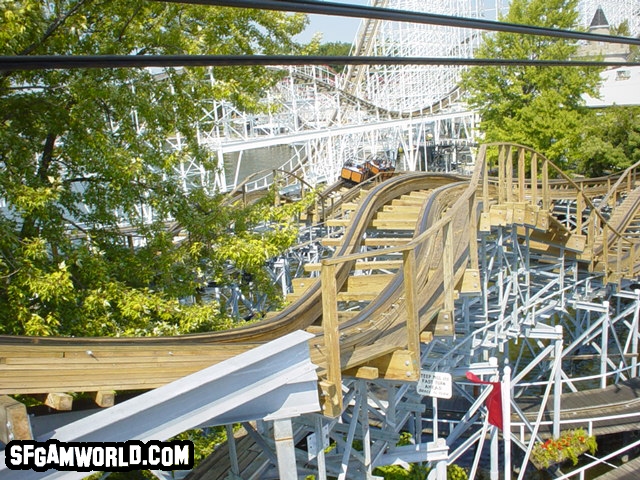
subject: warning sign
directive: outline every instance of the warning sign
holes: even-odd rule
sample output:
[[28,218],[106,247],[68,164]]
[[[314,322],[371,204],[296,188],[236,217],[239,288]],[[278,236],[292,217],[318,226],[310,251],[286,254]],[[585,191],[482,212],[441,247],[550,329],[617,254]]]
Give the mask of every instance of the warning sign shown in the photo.
[[417,393],[424,396],[446,399],[450,399],[452,396],[452,378],[450,373],[433,372],[422,370],[420,376],[417,386]]

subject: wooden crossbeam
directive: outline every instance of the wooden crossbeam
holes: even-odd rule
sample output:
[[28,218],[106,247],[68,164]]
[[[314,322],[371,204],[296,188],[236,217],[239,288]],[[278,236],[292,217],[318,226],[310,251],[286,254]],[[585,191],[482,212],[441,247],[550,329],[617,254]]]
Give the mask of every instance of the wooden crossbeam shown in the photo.
[[25,405],[6,395],[0,395],[0,441],[5,444],[12,440],[32,440],[33,436],[29,419]]
[[[402,264],[402,260],[387,260],[365,261],[358,260],[354,266],[353,270],[370,270],[395,269],[399,268]],[[310,272],[320,271],[321,265],[320,263],[307,263],[304,267],[305,271]]]
[[51,392],[46,395],[43,401],[44,404],[53,409],[59,411],[71,411],[73,404],[73,397],[66,393],[55,392]]
[[102,408],[110,407],[115,404],[115,391],[111,390],[112,391],[106,391],[102,390],[100,391],[94,392],[93,397],[96,404],[97,405]]

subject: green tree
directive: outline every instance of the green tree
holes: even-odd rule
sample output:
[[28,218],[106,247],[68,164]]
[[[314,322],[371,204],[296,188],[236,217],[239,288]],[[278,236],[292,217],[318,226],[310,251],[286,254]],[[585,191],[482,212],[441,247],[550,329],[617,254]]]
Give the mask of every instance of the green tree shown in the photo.
[[[349,55],[352,45],[346,42],[328,42],[326,43],[322,43],[318,46],[317,55],[338,56],[345,56]],[[347,65],[340,65],[330,64],[328,65],[336,71],[340,73],[344,71]]]
[[598,176],[623,170],[634,163],[640,161],[640,107],[613,106],[594,112],[595,121],[587,123],[584,128],[583,137],[578,150],[579,170],[589,176]]
[[[461,85],[468,92],[468,104],[479,111],[481,118],[480,128],[487,142],[502,141],[512,141],[530,146],[540,151],[554,161],[568,167],[568,159],[575,158],[580,139],[581,128],[588,113],[584,107],[582,96],[586,92],[596,97],[600,71],[594,68],[533,66],[482,66],[469,69],[463,76]],[[568,60],[577,53],[577,43],[565,39],[507,33],[485,35],[483,43],[475,54],[479,58],[545,60]],[[513,0],[504,21],[553,28],[568,29],[575,28],[578,16],[576,0]]]
[[[261,67],[245,68],[40,70],[0,73],[0,197],[5,203],[0,216],[0,333],[96,335],[157,334],[207,330],[229,325],[215,305],[183,305],[178,299],[194,293],[207,279],[220,275],[229,260],[258,278],[263,259],[282,250],[295,238],[281,211],[262,204],[248,210],[224,206],[221,196],[196,188],[186,193],[175,179],[174,168],[185,158],[195,159],[211,171],[217,168],[208,151],[198,144],[195,128],[204,104],[214,98],[230,100],[243,109],[258,110],[260,95],[276,81],[279,75]],[[141,0],[98,2],[90,0],[8,0],[0,3],[0,55],[204,54],[271,54],[295,52],[298,46],[290,40],[305,27],[305,16],[263,11],[196,6]],[[169,219],[183,227],[180,241],[166,228]],[[272,222],[273,228],[262,234],[253,233],[252,227],[262,221]],[[129,245],[120,228],[123,222],[130,226],[136,249]],[[167,139],[179,134],[182,140],[182,150],[168,148]],[[153,208],[152,222],[143,215],[141,206]]]

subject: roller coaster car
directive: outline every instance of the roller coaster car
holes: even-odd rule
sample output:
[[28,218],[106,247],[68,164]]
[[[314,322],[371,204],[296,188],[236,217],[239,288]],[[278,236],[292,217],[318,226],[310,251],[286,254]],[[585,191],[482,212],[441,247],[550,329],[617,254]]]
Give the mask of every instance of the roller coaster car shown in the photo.
[[374,161],[368,161],[361,165],[357,166],[347,162],[342,168],[341,173],[341,177],[343,180],[358,184],[376,175],[381,174],[383,181],[393,176],[394,171],[394,167],[390,165],[380,164]]

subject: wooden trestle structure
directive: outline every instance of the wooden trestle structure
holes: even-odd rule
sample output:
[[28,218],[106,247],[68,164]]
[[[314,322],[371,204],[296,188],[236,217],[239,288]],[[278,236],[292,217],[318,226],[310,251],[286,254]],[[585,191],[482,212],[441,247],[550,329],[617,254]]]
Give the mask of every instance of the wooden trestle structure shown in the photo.
[[315,335],[309,342],[310,358],[319,368],[319,390],[324,414],[334,418],[343,411],[342,377],[416,382],[419,378],[421,345],[436,337],[453,335],[456,323],[454,302],[460,295],[481,295],[477,235],[498,226],[511,226],[528,239],[529,248],[543,252],[562,251],[583,264],[590,272],[602,272],[605,284],[636,278],[640,270],[639,253],[640,188],[637,182],[638,163],[618,176],[595,179],[572,179],[542,155],[524,146],[509,144],[481,145],[472,178],[444,174],[406,173],[372,186],[357,198],[347,198],[322,207],[328,227],[340,229],[341,235],[329,235],[322,243],[336,247],[334,255],[306,268],[320,276],[297,280],[290,305],[256,323],[227,331],[159,338],[47,338],[0,336],[0,395],[43,394],[52,406],[61,405],[69,392],[94,392],[97,404],[107,406],[113,401],[113,391],[153,389],[228,359],[295,330],[305,330]]

